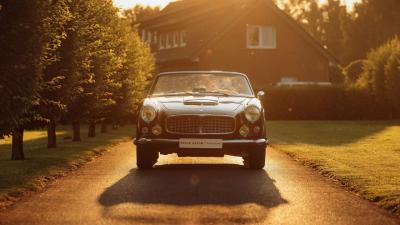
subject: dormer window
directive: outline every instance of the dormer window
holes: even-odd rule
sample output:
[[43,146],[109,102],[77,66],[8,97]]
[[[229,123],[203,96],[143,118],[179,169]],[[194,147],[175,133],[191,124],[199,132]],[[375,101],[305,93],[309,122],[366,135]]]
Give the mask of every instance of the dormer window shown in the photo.
[[181,47],[185,47],[187,43],[187,35],[186,31],[181,31],[180,34],[180,45]]
[[248,25],[247,28],[247,48],[252,49],[276,49],[276,31],[275,27],[270,26]]

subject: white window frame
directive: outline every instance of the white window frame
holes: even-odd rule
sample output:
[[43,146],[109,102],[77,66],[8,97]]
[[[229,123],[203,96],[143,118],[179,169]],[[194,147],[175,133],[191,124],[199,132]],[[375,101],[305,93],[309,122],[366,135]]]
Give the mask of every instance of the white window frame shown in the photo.
[[[276,28],[272,26],[256,25],[247,25],[246,32],[246,45],[248,49],[276,49],[277,47],[277,33]],[[256,28],[258,29],[259,37],[259,43],[257,46],[253,45],[250,44],[249,35],[250,28]],[[262,36],[266,33],[263,32],[263,29],[271,29],[273,37],[273,44],[268,46],[267,43],[263,43],[264,37]]]
[[179,37],[180,41],[180,45],[181,47],[185,47],[187,44],[187,32],[184,30],[180,32],[180,39]]
[[[173,37],[172,33],[166,33],[166,40],[165,44],[166,42],[165,47],[167,49],[169,49],[173,47]],[[171,42],[172,41],[170,45],[170,38],[172,38]]]
[[175,48],[179,47],[180,37],[179,32],[173,32],[172,36],[173,40],[173,47]]

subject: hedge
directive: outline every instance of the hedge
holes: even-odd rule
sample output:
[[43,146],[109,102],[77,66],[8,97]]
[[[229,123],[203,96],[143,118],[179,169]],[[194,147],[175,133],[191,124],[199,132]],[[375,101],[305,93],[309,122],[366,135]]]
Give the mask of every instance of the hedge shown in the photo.
[[373,100],[374,98],[366,91],[355,89],[350,89],[340,86],[297,86],[291,87],[271,87],[266,90],[266,95],[263,101],[264,106],[266,110],[266,115],[268,119],[277,120],[359,120],[394,119],[393,115],[388,111],[388,107]]

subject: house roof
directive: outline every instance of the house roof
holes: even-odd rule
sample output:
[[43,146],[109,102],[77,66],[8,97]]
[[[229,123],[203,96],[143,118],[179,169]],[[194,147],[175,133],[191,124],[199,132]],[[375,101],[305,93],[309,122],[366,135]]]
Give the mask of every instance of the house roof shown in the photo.
[[215,21],[218,27],[220,32],[216,33],[210,32],[203,33],[202,41],[193,46],[185,48],[173,49],[166,51],[161,51],[156,54],[157,62],[165,62],[183,60],[193,61],[213,43],[217,41],[236,24],[236,22],[246,16],[261,3],[266,7],[270,8],[296,32],[300,35],[314,48],[330,61],[336,63],[339,61],[290,16],[283,11],[274,3],[270,0],[185,0],[180,0],[171,3],[166,7],[156,16],[147,19],[141,22],[141,26],[147,29],[167,29],[182,23],[187,26],[201,21],[212,15],[220,13],[224,11],[224,16]]
[[152,24],[164,21],[164,19],[172,19],[170,18],[181,20],[183,15],[183,17],[193,15],[193,13],[206,12],[214,9],[222,5],[233,4],[240,1],[252,1],[250,0],[217,0],[219,1],[211,0],[179,0],[170,3],[158,14],[141,21],[142,24]]
[[228,7],[232,7],[237,6],[240,4],[247,4],[255,0],[217,0],[219,1],[211,0],[180,0],[171,3],[164,8],[160,13],[154,16],[148,18],[140,22],[142,27],[143,26],[150,29],[157,29],[157,28],[175,24],[184,21],[196,19],[203,19],[213,12],[226,9]]

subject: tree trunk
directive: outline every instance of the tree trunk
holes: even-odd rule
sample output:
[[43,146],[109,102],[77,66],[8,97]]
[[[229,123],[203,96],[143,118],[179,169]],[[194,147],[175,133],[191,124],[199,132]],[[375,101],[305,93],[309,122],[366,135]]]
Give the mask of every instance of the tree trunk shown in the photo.
[[47,129],[48,141],[48,148],[56,148],[56,122],[53,120],[51,120],[51,121],[48,125]]
[[72,141],[75,142],[79,142],[81,141],[80,128],[80,123],[78,122],[74,122],[73,125],[73,137]]
[[106,122],[102,122],[101,127],[101,133],[107,133],[107,123]]
[[91,138],[96,137],[96,126],[94,122],[92,121],[90,121],[89,124],[88,137]]
[[23,160],[25,159],[23,149],[23,137],[24,129],[22,128],[18,128],[14,130],[12,134],[12,155],[11,159],[14,160]]

